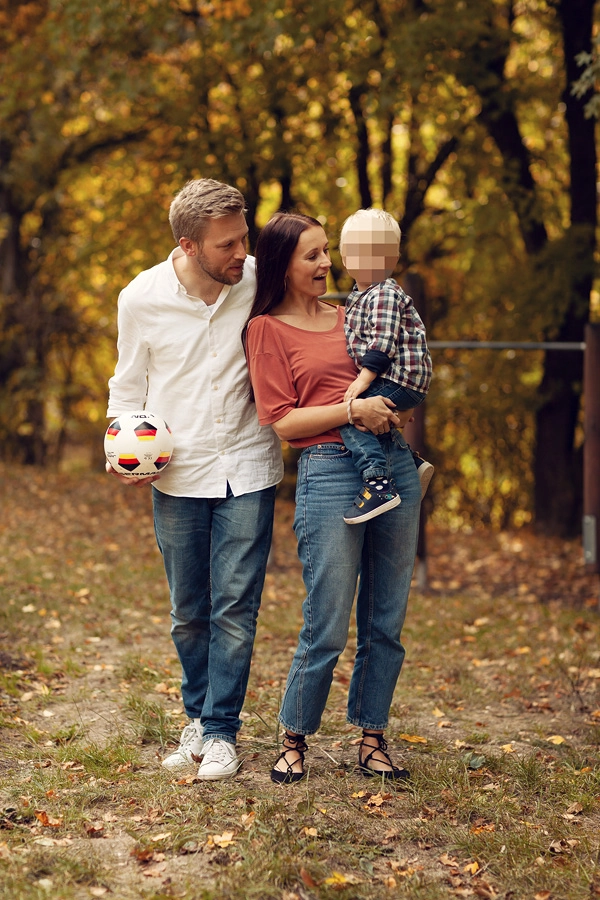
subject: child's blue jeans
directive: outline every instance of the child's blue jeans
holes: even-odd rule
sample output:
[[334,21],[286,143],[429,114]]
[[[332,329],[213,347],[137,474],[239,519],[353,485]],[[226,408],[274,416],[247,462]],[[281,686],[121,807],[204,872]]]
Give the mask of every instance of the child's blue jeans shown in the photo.
[[[363,481],[380,477],[390,477],[387,464],[386,455],[382,449],[380,441],[385,435],[378,436],[370,432],[362,432],[352,425],[341,426],[340,431],[343,442],[352,455],[353,462],[360,473]],[[400,386],[396,383],[384,378],[378,377],[371,383],[368,389],[361,394],[360,398],[383,396],[393,401],[395,408],[401,411],[411,409],[421,404],[426,399],[426,394],[422,392]]]

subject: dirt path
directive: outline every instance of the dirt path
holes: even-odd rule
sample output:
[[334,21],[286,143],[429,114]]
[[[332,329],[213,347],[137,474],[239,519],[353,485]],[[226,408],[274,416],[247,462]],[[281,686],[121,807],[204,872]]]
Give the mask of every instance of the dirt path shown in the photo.
[[152,533],[147,493],[114,490],[103,476],[78,479],[27,472],[22,478],[0,469],[3,518],[0,530],[1,667],[0,884],[7,897],[87,898],[100,896],[209,898],[422,897],[588,898],[600,889],[595,869],[600,829],[598,741],[600,734],[600,665],[597,579],[584,574],[578,543],[539,540],[526,533],[509,535],[429,533],[429,590],[413,592],[405,633],[407,659],[395,697],[388,734],[395,758],[410,768],[414,778],[406,791],[364,780],[355,772],[356,731],[345,724],[345,699],[352,662],[352,639],[338,666],[322,730],[310,742],[311,775],[302,785],[285,791],[271,784],[267,772],[276,752],[277,708],[299,625],[302,588],[291,528],[292,504],[280,501],[240,742],[245,762],[237,779],[217,786],[198,783],[193,769],[176,778],[159,767],[167,745],[186,723],[179,695],[179,669],[170,639],[165,581]]

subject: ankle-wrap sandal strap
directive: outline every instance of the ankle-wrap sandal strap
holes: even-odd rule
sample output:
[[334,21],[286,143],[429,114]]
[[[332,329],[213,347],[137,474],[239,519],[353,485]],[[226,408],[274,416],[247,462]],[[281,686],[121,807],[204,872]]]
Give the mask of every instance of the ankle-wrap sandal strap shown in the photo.
[[[289,784],[294,783],[300,780],[305,776],[304,767],[304,754],[308,749],[304,735],[293,735],[285,731],[284,738],[282,743],[283,749],[276,761],[275,766],[271,771],[271,778],[275,783],[284,784]],[[303,770],[299,772],[293,770],[292,766],[300,761]],[[287,753],[297,753],[299,758],[288,761]],[[286,770],[280,770],[276,768],[277,764],[281,761],[285,762]]]
[[[285,731],[282,746],[288,750],[297,750],[300,754],[305,753],[308,749],[305,740],[305,735],[293,735]],[[293,746],[285,746],[289,744]]]
[[[368,777],[372,777],[376,776],[391,780],[409,779],[410,773],[406,769],[396,767],[392,762],[387,750],[388,745],[382,733],[363,730],[363,739],[359,747],[359,768],[362,774]],[[368,765],[371,760],[375,763],[381,764],[383,760],[374,758],[379,751],[391,768],[389,770],[376,768]],[[377,741],[377,747],[370,746],[372,745],[365,742],[365,738],[375,738]],[[370,751],[363,759],[361,753],[362,747],[371,747]]]

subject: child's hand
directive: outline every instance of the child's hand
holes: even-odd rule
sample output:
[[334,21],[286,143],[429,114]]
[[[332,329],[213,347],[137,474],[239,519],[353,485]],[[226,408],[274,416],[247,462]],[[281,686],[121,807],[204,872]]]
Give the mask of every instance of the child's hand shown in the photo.
[[360,373],[354,381],[348,387],[344,396],[345,403],[349,400],[357,398],[361,394],[369,387],[372,381],[376,378],[376,374],[367,369],[362,369]]
[[357,397],[365,390],[365,386],[361,385],[360,378],[357,378],[349,385],[345,393],[344,397],[344,401],[346,402]]

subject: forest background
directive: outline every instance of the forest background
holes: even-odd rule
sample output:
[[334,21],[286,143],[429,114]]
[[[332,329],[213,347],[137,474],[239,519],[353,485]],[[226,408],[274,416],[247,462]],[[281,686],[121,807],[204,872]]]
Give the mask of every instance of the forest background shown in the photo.
[[[0,453],[5,460],[46,466],[75,465],[73,448],[87,448],[87,461],[100,466],[108,379],[115,363],[117,293],[134,275],[164,258],[173,246],[166,215],[173,195],[189,178],[211,177],[236,185],[247,198],[251,251],[260,228],[275,210],[293,208],[317,216],[331,237],[333,265],[329,290],[349,290],[337,248],[341,222],[359,206],[382,206],[398,217],[404,235],[397,280],[411,272],[423,281],[430,340],[583,341],[586,321],[600,320],[600,296],[594,288],[597,241],[595,47],[597,4],[592,0],[312,0],[178,0],[30,0],[0,0]],[[428,456],[437,467],[433,488],[436,520],[443,525],[481,524],[501,528],[529,524],[555,535],[572,535],[580,529],[582,502],[582,354],[578,352],[434,350],[435,379],[427,407]]]

